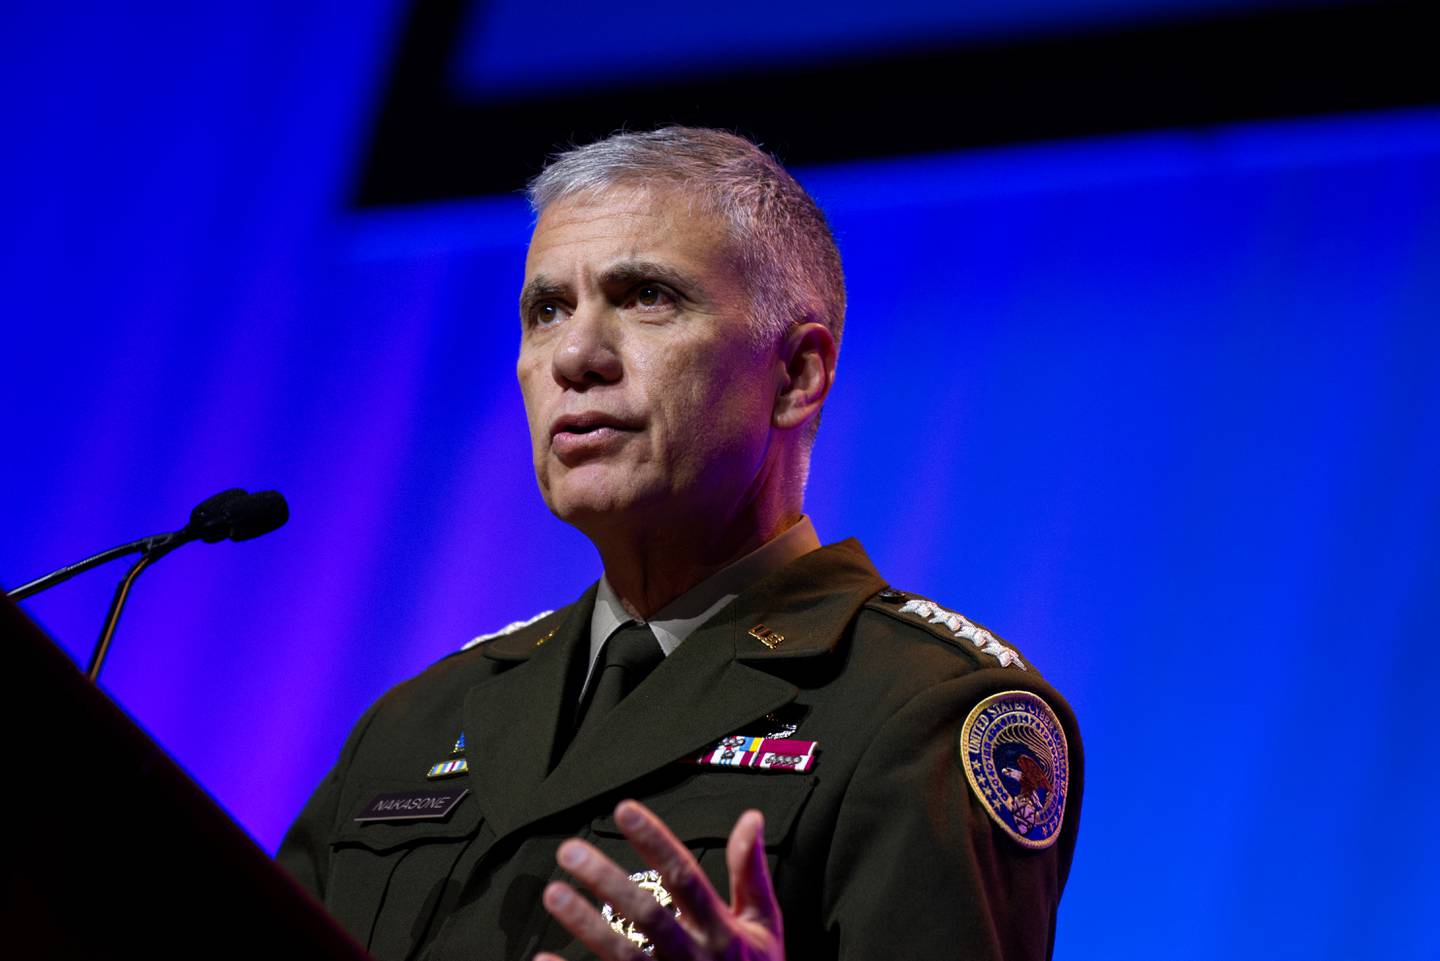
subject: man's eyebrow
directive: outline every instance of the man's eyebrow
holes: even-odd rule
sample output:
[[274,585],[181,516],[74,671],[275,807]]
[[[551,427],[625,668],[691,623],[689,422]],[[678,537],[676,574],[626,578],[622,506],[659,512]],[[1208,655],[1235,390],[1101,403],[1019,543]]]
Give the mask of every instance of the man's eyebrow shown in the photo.
[[[692,300],[697,293],[703,295],[704,291],[698,279],[687,273],[668,265],[646,260],[629,260],[612,265],[601,273],[598,279],[601,288],[628,288],[648,282],[660,283],[672,288],[682,297]],[[536,303],[549,299],[563,299],[573,295],[568,285],[537,275],[523,286],[519,300],[521,315],[527,315]]]
[[673,288],[680,294],[688,298],[695,293],[704,294],[703,289],[698,279],[672,266],[651,261],[639,260],[630,260],[615,264],[605,269],[598,278],[600,285],[605,288],[618,287],[629,287],[647,282],[657,282]]
[[563,297],[567,293],[568,289],[565,285],[552,281],[542,276],[537,276],[526,283],[522,289],[519,301],[521,315],[527,314],[532,306],[539,301],[552,298]]

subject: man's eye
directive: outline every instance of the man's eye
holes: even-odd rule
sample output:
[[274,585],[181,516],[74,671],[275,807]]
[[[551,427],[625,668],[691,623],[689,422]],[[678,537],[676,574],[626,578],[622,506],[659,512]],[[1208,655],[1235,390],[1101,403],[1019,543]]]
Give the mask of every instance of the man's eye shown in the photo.
[[532,322],[537,326],[548,326],[559,320],[562,315],[557,305],[553,304],[539,304],[532,310]]
[[636,289],[634,296],[634,303],[639,306],[648,308],[661,306],[668,302],[671,298],[666,290],[656,285],[644,285]]

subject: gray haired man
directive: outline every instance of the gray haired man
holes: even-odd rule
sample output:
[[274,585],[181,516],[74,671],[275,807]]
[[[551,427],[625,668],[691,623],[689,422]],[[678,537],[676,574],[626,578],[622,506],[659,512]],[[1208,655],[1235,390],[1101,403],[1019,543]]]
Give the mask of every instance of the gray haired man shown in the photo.
[[378,958],[701,958],[1048,957],[1078,824],[1082,762],[1076,721],[1062,698],[1015,649],[960,613],[886,584],[854,540],[823,547],[802,508],[816,426],[833,382],[846,302],[839,255],[819,207],[775,160],[744,139],[720,131],[671,128],[613,137],[559,156],[530,187],[537,218],[522,288],[518,376],[532,436],[536,479],[550,509],[593,541],[604,575],[572,604],[484,638],[388,693],[364,716],[281,848],[280,859]]

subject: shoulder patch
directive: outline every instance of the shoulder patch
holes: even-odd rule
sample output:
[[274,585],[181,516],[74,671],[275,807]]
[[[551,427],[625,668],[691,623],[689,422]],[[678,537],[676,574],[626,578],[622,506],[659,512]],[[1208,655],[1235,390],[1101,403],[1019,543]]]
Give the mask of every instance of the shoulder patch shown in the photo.
[[1002,667],[1016,667],[1022,670],[1029,670],[1016,651],[1002,643],[994,634],[972,622],[963,615],[945,609],[932,601],[888,588],[877,595],[875,600],[898,605],[898,613],[911,615],[914,620],[927,625],[937,625],[949,633],[950,637],[967,641],[979,652],[994,657]]
[[553,610],[545,610],[526,620],[513,622],[494,632],[478,636],[465,643],[459,650],[466,651],[478,645],[502,636],[508,635],[537,622],[553,613]]
[[1016,841],[1027,848],[1042,849],[1051,846],[1058,838],[1063,821],[1068,784],[1068,744],[1057,715],[1039,695],[1024,691],[1009,691],[989,696],[978,703],[967,716],[959,736],[959,754],[969,783],[993,820]]

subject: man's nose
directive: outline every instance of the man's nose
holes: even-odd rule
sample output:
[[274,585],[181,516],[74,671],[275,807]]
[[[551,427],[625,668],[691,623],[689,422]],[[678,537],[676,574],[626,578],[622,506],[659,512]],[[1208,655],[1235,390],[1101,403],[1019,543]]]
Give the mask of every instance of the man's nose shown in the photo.
[[564,324],[562,335],[557,342],[552,362],[555,379],[563,386],[584,387],[596,384],[614,382],[620,378],[623,370],[617,340],[616,318],[607,303],[580,303]]

